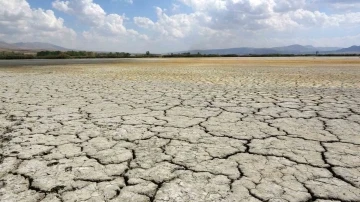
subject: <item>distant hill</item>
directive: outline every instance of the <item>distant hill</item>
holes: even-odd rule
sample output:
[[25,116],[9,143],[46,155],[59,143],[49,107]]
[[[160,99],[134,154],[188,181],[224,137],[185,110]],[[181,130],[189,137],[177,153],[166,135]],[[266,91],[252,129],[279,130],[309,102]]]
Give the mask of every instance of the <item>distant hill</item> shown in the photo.
[[[347,48],[331,47],[316,47],[309,45],[305,46],[296,44],[292,45],[286,46],[267,48],[262,48],[242,47],[238,48],[218,49],[198,50],[194,50],[177,52],[174,54],[185,53],[198,54],[196,53],[205,54],[217,54],[224,55],[228,54],[245,55],[253,55],[276,54],[296,54],[294,55],[303,54],[314,54],[317,52],[320,54],[353,54],[355,53],[360,54],[360,46],[352,46]],[[71,50],[63,47],[48,43],[36,42],[30,42],[8,43],[0,41],[0,51],[19,51],[21,52],[30,51],[34,52],[46,50],[51,51],[68,51]]]
[[335,51],[337,53],[360,53],[360,46],[350,46],[352,47],[340,49]]
[[1,41],[0,42],[0,50],[40,50],[59,51],[65,51],[70,50],[63,47],[48,43],[35,42],[31,42],[23,43],[25,42],[15,43],[8,43]]
[[16,46],[11,44],[5,43],[7,42],[0,41],[0,49],[16,49]]
[[287,46],[281,47],[276,47],[272,48],[281,53],[296,54],[312,53],[316,53],[316,51],[323,52],[334,51],[340,49],[339,47],[315,47],[310,45],[304,46],[296,44],[294,45]]
[[265,48],[256,48],[246,47],[238,48],[220,49],[198,50],[194,50],[178,52],[181,53],[189,52],[192,54],[198,54],[196,53],[205,54],[219,54],[223,55],[228,54],[247,55],[252,54],[256,55],[267,54],[314,54],[318,51],[320,53],[326,53],[334,51],[336,51],[343,48],[335,47],[323,47],[305,46],[294,44],[296,45],[285,46],[281,47]]

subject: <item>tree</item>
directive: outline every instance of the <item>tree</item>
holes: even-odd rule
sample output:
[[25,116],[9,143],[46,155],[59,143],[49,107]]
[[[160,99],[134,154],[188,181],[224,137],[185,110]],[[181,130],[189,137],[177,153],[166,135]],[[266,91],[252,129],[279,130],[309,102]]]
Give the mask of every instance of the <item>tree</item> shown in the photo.
[[146,55],[149,56],[150,54],[150,52],[148,51],[146,51]]

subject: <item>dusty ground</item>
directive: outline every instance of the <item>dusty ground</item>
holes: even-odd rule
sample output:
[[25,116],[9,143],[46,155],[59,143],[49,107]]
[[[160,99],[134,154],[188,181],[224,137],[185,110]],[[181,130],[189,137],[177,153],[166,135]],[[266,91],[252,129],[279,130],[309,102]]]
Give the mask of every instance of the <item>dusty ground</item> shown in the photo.
[[242,58],[238,59],[196,59],[130,60],[100,64],[79,64],[67,65],[0,68],[0,130],[1,138],[0,155],[0,201],[130,201],[143,202],[154,201],[193,202],[210,201],[272,201],[315,201],[319,202],[340,201],[360,201],[360,58]]

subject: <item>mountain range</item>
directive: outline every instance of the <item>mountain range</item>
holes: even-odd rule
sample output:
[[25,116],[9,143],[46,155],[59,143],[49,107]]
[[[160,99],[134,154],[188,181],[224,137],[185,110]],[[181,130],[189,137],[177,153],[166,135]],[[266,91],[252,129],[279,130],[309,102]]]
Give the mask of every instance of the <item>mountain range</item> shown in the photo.
[[339,50],[334,51],[337,53],[360,53],[360,46],[352,46],[348,48],[344,48]]
[[192,54],[198,54],[196,53],[205,54],[217,54],[224,55],[229,54],[244,55],[248,55],[277,54],[316,54],[317,52],[320,54],[335,54],[356,53],[360,53],[360,46],[352,46],[348,48],[332,47],[316,47],[309,45],[305,46],[296,44],[294,45],[280,47],[266,48],[256,48],[246,47],[240,48],[218,49],[197,50],[183,51],[178,53],[186,53],[190,52]]
[[5,51],[9,51],[7,50],[14,51],[19,51],[23,50],[34,51],[46,50],[53,51],[66,51],[70,49],[68,49],[63,47],[48,43],[36,42],[29,42],[23,43],[25,42],[13,43],[8,43],[1,41],[0,42],[0,50]]
[[[178,52],[176,54],[186,53],[197,54],[197,53],[204,54],[217,54],[224,55],[228,54],[245,55],[251,55],[274,54],[314,54],[318,52],[320,54],[348,54],[355,53],[360,54],[360,46],[352,46],[347,48],[333,47],[316,47],[309,45],[305,46],[296,44],[295,45],[267,48],[258,48],[246,47],[238,48],[218,49],[194,50]],[[36,42],[31,42],[7,43],[0,40],[0,51],[34,51],[34,52],[43,50],[56,51],[67,51],[71,49],[68,49],[63,47],[48,43]]]

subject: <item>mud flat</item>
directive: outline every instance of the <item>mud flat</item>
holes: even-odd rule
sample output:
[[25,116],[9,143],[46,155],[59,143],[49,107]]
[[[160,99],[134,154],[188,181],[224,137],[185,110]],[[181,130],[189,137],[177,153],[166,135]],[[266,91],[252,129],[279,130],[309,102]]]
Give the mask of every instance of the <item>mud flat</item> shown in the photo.
[[131,60],[98,63],[43,65],[37,64],[15,65],[3,64],[0,71],[0,201],[112,201],[161,202],[214,201],[229,202],[290,201],[303,202],[360,201],[360,58],[312,58],[165,59]]

